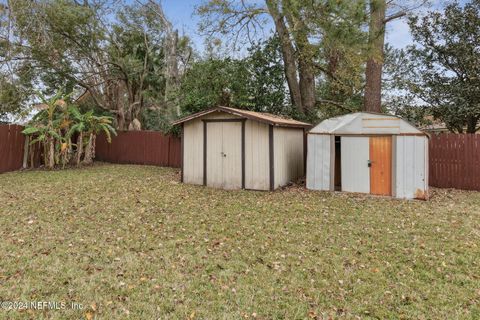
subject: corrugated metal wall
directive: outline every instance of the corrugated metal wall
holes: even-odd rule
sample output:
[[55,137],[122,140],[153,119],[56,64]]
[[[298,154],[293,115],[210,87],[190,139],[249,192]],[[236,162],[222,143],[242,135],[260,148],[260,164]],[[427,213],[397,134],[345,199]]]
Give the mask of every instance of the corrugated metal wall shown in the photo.
[[341,137],[341,159],[342,181],[342,191],[366,193],[370,193],[370,169],[368,166],[368,161],[370,157],[369,152],[369,137]]
[[183,178],[185,183],[203,185],[203,147],[204,143],[203,136],[203,123],[199,118],[191,121],[184,123],[184,128],[183,137],[184,141],[183,152]]
[[207,124],[207,174],[206,185],[213,187],[227,189],[242,189],[242,122],[212,122]]
[[295,182],[296,180],[304,175],[304,134],[303,129],[294,128],[274,127],[274,169],[275,175],[274,186],[275,188],[286,185],[290,182]]
[[247,120],[245,126],[245,189],[262,190],[269,190],[269,125],[255,121]]
[[327,135],[323,135],[309,134],[307,138],[307,170],[306,185],[308,189],[317,190],[330,190],[330,186],[331,182],[330,178],[331,174],[330,172],[331,168],[331,140],[333,136]]
[[426,137],[418,136],[397,136],[395,146],[396,144],[395,175],[395,182],[394,195],[398,198],[406,198],[410,199],[415,198],[424,198],[427,190],[428,190],[427,171],[428,161],[428,140]]
[[[256,190],[269,190],[269,125],[250,120],[247,120],[245,124],[245,188]],[[192,184],[203,184],[203,124],[202,119],[225,119],[240,118],[237,116],[225,113],[215,113],[184,123],[184,182]]]
[[183,152],[184,152],[183,159],[183,178],[185,183],[201,185],[203,184],[203,165],[204,157],[203,159],[204,137],[204,125],[202,119],[224,119],[239,118],[239,117],[225,113],[215,113],[213,114],[209,114],[203,117],[191,120],[184,123],[184,128],[183,137],[184,141]]

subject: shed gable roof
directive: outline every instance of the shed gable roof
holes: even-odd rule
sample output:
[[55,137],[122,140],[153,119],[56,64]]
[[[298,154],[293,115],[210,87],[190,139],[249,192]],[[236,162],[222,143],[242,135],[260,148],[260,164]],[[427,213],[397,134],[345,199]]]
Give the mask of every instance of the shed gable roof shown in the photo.
[[196,113],[177,120],[173,122],[173,125],[177,125],[215,112],[222,112],[246,118],[252,120],[277,126],[290,127],[305,128],[309,128],[312,126],[310,124],[299,121],[292,119],[279,116],[268,113],[264,113],[245,110],[238,109],[229,107],[220,106]]
[[324,120],[310,131],[310,133],[329,134],[426,134],[415,127],[408,122],[398,117],[390,115],[384,114],[365,112],[358,112]]

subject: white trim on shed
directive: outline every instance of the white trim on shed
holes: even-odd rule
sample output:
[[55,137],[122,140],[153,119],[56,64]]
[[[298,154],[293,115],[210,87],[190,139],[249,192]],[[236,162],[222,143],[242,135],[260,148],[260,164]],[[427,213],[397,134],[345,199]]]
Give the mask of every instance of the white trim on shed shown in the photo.
[[350,134],[361,135],[371,134],[375,135],[390,134],[394,135],[399,134],[415,134],[426,135],[421,131],[406,121],[398,117],[389,115],[365,112],[359,112],[328,119],[323,121],[318,125],[311,129],[308,133],[317,134],[325,134],[346,135]]

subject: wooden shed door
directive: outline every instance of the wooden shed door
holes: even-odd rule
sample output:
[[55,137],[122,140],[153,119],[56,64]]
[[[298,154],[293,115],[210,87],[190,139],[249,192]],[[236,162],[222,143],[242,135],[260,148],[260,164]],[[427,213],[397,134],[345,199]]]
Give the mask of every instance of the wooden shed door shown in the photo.
[[370,170],[370,193],[378,195],[392,195],[392,136],[379,136],[377,137],[370,137],[370,161],[371,165]]
[[206,158],[207,162],[207,185],[214,187],[228,189],[242,189],[242,150],[241,146],[242,122],[209,122],[207,132],[207,154]]

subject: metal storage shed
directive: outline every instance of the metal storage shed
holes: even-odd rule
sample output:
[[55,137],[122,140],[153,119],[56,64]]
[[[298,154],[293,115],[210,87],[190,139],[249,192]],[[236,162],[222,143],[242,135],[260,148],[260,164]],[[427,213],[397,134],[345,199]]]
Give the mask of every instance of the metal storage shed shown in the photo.
[[304,175],[305,154],[305,130],[312,126],[308,124],[266,113],[262,113],[225,107],[218,107],[197,113],[175,121],[173,125],[182,125],[182,182],[228,189],[273,190],[299,178]]
[[311,130],[308,134],[307,178],[306,183],[308,189],[319,190],[331,190],[366,193],[412,199],[428,199],[428,138],[426,134],[400,118],[394,116],[374,113],[360,112],[337,117],[325,120]]

